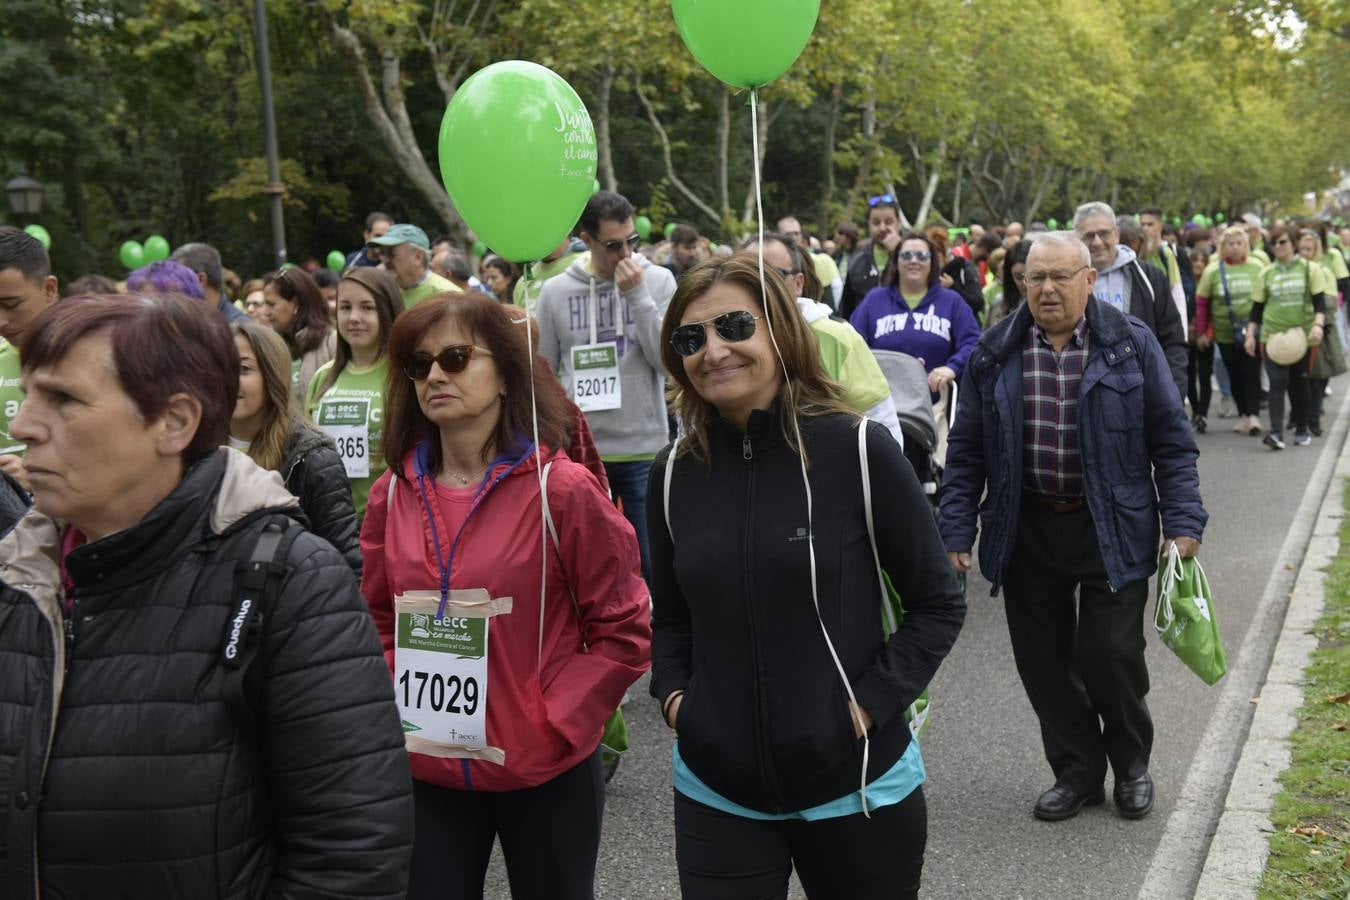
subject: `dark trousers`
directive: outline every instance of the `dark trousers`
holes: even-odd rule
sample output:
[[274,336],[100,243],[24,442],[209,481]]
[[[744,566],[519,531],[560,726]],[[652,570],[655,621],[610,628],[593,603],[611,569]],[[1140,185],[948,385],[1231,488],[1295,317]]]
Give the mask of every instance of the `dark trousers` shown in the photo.
[[1272,431],[1278,434],[1284,431],[1284,399],[1287,391],[1290,407],[1289,424],[1299,433],[1307,433],[1309,398],[1309,358],[1307,352],[1298,362],[1287,366],[1279,365],[1266,358],[1265,363],[1270,385],[1268,404]]
[[500,839],[513,900],[592,900],[604,804],[604,780],[598,751],[583,763],[536,787],[507,792],[480,792],[449,789],[415,780],[415,841],[410,873],[409,900],[465,900],[484,897],[484,883],[495,837]]
[[1108,761],[1118,780],[1137,778],[1147,771],[1154,731],[1145,700],[1150,684],[1144,656],[1143,614],[1148,594],[1148,579],[1110,589],[1091,514],[1086,508],[1066,514],[1029,503],[1024,497],[1012,561],[1004,583],[1005,607],[1017,669],[1039,721],[1046,755],[1058,783],[1085,794],[1102,788]]
[[1219,352],[1229,375],[1231,390],[1239,416],[1259,416],[1260,392],[1260,373],[1261,361],[1260,356],[1249,356],[1240,344],[1218,344]]
[[676,853],[682,900],[782,900],[787,897],[793,865],[809,900],[910,900],[918,896],[927,832],[927,811],[921,787],[899,803],[870,810],[871,819],[860,814],[814,821],[760,821],[718,811],[675,792]]
[[1309,378],[1309,395],[1308,424],[1310,429],[1321,431],[1321,421],[1326,391],[1330,379],[1315,379]]
[[1203,417],[1207,417],[1212,394],[1212,378],[1214,365],[1214,347],[1212,344],[1203,350],[1193,347],[1189,347],[1188,360],[1188,397],[1193,414]]
[[642,577],[650,585],[650,559],[645,512],[647,484],[652,463],[648,461],[630,462],[603,462],[607,477],[616,500],[622,500],[622,512],[634,529],[637,537],[641,559]]

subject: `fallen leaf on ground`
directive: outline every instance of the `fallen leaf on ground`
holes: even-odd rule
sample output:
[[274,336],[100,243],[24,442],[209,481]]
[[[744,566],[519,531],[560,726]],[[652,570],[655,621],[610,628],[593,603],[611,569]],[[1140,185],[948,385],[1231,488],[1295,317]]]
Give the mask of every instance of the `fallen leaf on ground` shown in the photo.
[[1347,723],[1340,722],[1333,724],[1332,729],[1338,731],[1342,732],[1347,730]]
[[1318,826],[1301,826],[1297,827],[1291,826],[1286,829],[1287,833],[1296,835],[1310,837],[1317,841],[1330,835]]
[[1350,691],[1339,695],[1329,696],[1326,697],[1326,702],[1331,703],[1350,703]]

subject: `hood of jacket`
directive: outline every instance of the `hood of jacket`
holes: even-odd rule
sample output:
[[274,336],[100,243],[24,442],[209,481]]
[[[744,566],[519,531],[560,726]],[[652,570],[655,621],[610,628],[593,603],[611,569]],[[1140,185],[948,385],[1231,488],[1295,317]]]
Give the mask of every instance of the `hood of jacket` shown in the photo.
[[328,435],[309,426],[297,417],[293,422],[291,437],[285,449],[283,460],[279,470],[285,483],[289,480],[294,469],[307,455],[324,446],[335,447],[333,440]]
[[797,306],[808,325],[820,320],[828,318],[835,313],[830,306],[807,297],[803,296],[796,298]]
[[1098,277],[1100,278],[1109,274],[1122,270],[1137,258],[1137,254],[1130,248],[1122,243],[1117,246],[1117,254],[1115,260],[1104,269],[1098,272]]

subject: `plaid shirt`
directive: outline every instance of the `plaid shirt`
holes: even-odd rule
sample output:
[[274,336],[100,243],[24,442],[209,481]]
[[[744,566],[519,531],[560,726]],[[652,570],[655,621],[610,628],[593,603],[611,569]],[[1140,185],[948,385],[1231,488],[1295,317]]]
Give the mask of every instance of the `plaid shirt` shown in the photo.
[[1022,351],[1023,379],[1023,487],[1034,492],[1067,498],[1078,498],[1084,495],[1083,471],[1079,445],[1078,412],[1080,384],[1088,356],[1086,319],[1082,318],[1062,350],[1056,352],[1036,323],[1031,325]]

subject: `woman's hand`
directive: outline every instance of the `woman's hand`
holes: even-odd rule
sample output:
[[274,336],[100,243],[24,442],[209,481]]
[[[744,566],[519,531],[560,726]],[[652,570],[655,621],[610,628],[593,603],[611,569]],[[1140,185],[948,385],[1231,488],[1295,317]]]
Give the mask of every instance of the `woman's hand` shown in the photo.
[[1324,335],[1324,326],[1320,323],[1315,323],[1309,331],[1308,340],[1309,344],[1313,346],[1321,345]]
[[31,491],[31,486],[21,456],[10,454],[0,455],[0,468],[12,477],[26,490]]
[[939,392],[947,385],[953,382],[956,378],[954,371],[950,368],[946,366],[937,366],[933,371],[928,374],[928,384],[931,391],[935,392]]
[[855,738],[861,738],[865,732],[870,731],[874,725],[874,721],[868,712],[860,706],[850,701],[849,705],[850,709],[850,718],[853,724],[855,734]]
[[942,272],[939,277],[939,281],[944,288],[951,289],[954,284],[954,280],[952,276]]
[[1256,357],[1256,339],[1254,331],[1249,328],[1244,339],[1244,350],[1249,356]]

